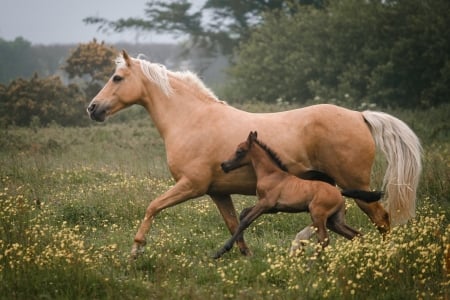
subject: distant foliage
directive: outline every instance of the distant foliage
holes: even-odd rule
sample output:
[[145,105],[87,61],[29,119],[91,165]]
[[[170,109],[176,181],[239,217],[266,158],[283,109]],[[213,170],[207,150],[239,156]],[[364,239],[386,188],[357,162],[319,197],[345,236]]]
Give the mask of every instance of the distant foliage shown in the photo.
[[9,42],[0,38],[0,83],[7,83],[14,78],[19,77],[25,77],[32,76],[34,71],[39,68],[39,61],[32,56],[34,51],[31,46],[31,43],[18,36],[14,41]]
[[62,83],[61,79],[57,76],[42,78],[35,74],[32,78],[28,80],[20,78],[14,80],[7,86],[0,85],[0,122],[4,125],[8,125],[13,124],[21,126],[31,126],[35,127],[55,122],[61,125],[77,125],[81,117],[86,118],[85,107],[85,102],[83,94],[77,86],[73,84],[67,86]]
[[447,102],[450,94],[450,17],[450,3],[446,0],[411,0],[383,1],[342,0],[330,2],[326,9],[317,9],[312,6],[298,8],[296,14],[280,12],[267,15],[259,27],[253,31],[249,41],[241,44],[236,63],[231,72],[234,83],[231,89],[234,99],[255,99],[270,102],[280,101],[299,102],[314,100],[322,102],[334,98],[337,103],[359,107],[366,103],[374,103],[381,106],[406,107],[430,107]]
[[97,25],[99,30],[121,32],[125,30],[138,30],[159,33],[168,33],[176,35],[186,34],[190,41],[187,45],[185,50],[199,49],[206,50],[205,55],[221,53],[228,56],[232,54],[235,47],[241,42],[246,40],[252,27],[261,20],[261,15],[267,12],[287,8],[293,3],[301,5],[313,5],[318,8],[324,7],[326,0],[263,0],[227,1],[207,0],[203,1],[181,0],[151,0],[146,2],[146,6],[144,10],[145,18],[122,18],[115,20],[110,20],[97,16],[86,17],[83,21],[87,24]]
[[67,59],[63,69],[68,74],[71,79],[77,78],[82,80],[82,86],[88,98],[92,98],[97,93],[112,74],[115,66],[113,62],[119,53],[114,47],[105,45],[104,42],[99,43],[95,40],[85,44],[79,44],[78,47],[73,50]]
[[113,71],[114,67],[114,59],[118,52],[114,49],[94,40],[86,44],[81,44],[72,51],[63,68],[74,82],[68,85],[64,84],[59,76],[41,77],[36,73],[29,79],[18,78],[11,81],[8,86],[0,85],[0,124],[4,126],[11,125],[38,127],[47,125],[54,122],[61,125],[84,125],[88,124],[85,110],[87,101],[93,97],[101,88]]

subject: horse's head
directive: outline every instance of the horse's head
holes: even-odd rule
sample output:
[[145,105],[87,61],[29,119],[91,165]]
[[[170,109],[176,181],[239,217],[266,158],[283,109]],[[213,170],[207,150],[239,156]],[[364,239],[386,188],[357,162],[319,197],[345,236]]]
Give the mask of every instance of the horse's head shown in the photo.
[[251,147],[253,143],[257,138],[257,132],[250,132],[250,133],[246,141],[239,144],[235,152],[228,160],[224,161],[221,165],[222,170],[226,173],[236,169],[247,165],[251,163],[250,155],[248,155]]
[[88,106],[87,111],[91,119],[102,122],[107,116],[112,115],[118,111],[133,104],[138,103],[142,98],[144,89],[143,88],[143,82],[140,78],[141,74],[140,69],[140,63],[138,60],[130,58],[124,50],[116,62],[117,66],[114,74],[113,75],[102,89],[94,98]]

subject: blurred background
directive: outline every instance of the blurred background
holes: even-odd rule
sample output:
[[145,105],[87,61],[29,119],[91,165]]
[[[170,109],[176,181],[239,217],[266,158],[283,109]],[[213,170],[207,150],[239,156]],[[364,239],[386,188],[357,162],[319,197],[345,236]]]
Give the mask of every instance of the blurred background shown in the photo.
[[[450,92],[450,3],[445,0],[400,0],[373,1],[351,0],[328,1],[324,0],[221,1],[209,0],[133,1],[129,2],[100,0],[90,3],[44,0],[30,1],[3,1],[0,5],[0,112],[1,124],[29,125],[33,117],[38,116],[43,125],[53,120],[64,125],[72,125],[80,121],[85,106],[111,75],[114,67],[113,60],[120,50],[125,49],[132,55],[144,54],[149,60],[165,64],[169,70],[190,70],[197,73],[220,98],[231,103],[263,102],[273,104],[302,106],[317,103],[332,103],[356,109],[428,109],[447,104]],[[36,109],[44,103],[59,112],[62,104],[77,109],[58,120]]]

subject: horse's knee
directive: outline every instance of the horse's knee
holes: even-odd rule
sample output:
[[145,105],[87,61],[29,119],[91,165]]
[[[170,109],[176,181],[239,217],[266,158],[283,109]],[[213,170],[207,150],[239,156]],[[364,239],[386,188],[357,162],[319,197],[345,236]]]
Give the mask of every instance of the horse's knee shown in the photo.
[[375,223],[380,233],[385,234],[389,232],[390,230],[390,219],[389,215],[387,211],[384,211],[381,216],[379,221]]
[[379,204],[376,206],[376,208],[371,217],[372,222],[376,225],[377,228],[380,233],[385,234],[389,232],[390,230],[390,218],[388,212],[384,209],[382,205],[378,203],[375,204]]

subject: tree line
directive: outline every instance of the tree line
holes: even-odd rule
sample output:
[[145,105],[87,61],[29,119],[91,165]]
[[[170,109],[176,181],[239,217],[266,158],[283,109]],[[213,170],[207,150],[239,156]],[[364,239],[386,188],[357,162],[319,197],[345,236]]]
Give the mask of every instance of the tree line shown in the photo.
[[447,102],[450,92],[450,2],[446,0],[269,0],[227,1],[206,0],[202,7],[195,9],[192,1],[184,0],[167,1],[153,0],[146,3],[144,19],[134,18],[110,20],[99,17],[87,17],[84,22],[106,29],[117,31],[138,29],[156,32],[181,33],[188,35],[193,44],[209,49],[210,53],[221,52],[229,56],[232,61],[226,97],[238,101],[258,99],[267,102],[282,101],[304,103],[316,100],[320,102],[329,101],[351,106],[361,107],[364,103],[375,104],[382,107],[427,108]]
[[[76,45],[65,45],[35,46],[22,38],[17,38],[10,42],[0,39],[0,127],[13,125],[22,126],[46,126],[51,123],[55,123],[66,126],[85,126],[89,123],[87,118],[86,109],[87,104],[101,88],[111,75],[114,69],[114,60],[120,51],[115,47],[125,48],[132,53],[141,53],[146,51],[148,45],[117,44],[116,47],[94,40],[90,42]],[[152,58],[158,61],[164,61],[167,57],[176,56],[179,51],[177,45],[152,45]]]
[[72,82],[68,84],[64,83],[61,77],[56,75],[46,76],[41,76],[35,73],[28,80],[20,77],[13,80],[7,85],[0,84],[0,123],[3,127],[11,125],[26,126],[44,126],[54,122],[63,126],[87,124],[85,108],[87,99],[91,99],[98,91],[114,70],[113,61],[118,52],[115,48],[93,40],[92,42],[81,44],[72,50],[68,58],[61,68]]
[[[446,0],[308,0],[256,0],[232,2],[208,0],[196,11],[189,0],[151,1],[146,3],[146,19],[133,19],[107,20],[97,17],[87,17],[84,22],[115,30],[136,29],[160,32],[185,33],[188,37],[187,48],[204,49],[203,55],[214,57],[218,53],[226,54],[231,64],[227,71],[229,76],[220,92],[223,99],[230,101],[258,100],[268,102],[286,102],[303,104],[331,102],[353,108],[380,107],[391,107],[427,109],[447,103],[450,92],[450,2]],[[98,41],[78,45],[63,62],[56,64],[67,74],[69,81],[52,75],[52,64],[29,55],[35,51],[28,42],[20,38],[10,43],[0,40],[0,124],[28,125],[32,122],[45,125],[54,121],[64,125],[86,125],[84,105],[101,87],[111,74],[117,50]],[[24,64],[39,70],[48,70],[37,74],[25,73]],[[214,17],[205,22],[203,18],[205,14]],[[4,78],[7,71],[12,81]],[[214,18],[221,20],[215,23]]]
[[235,97],[255,98],[270,102],[278,98],[290,101],[297,101],[333,99],[338,102],[357,107],[364,103],[372,103],[382,107],[427,108],[448,102],[450,94],[450,14],[450,2],[445,0],[406,0],[388,1],[340,0],[331,2],[323,9],[301,7],[293,14],[282,12],[265,16],[264,21],[251,34],[249,41],[241,44],[236,62],[231,69],[234,84]]

